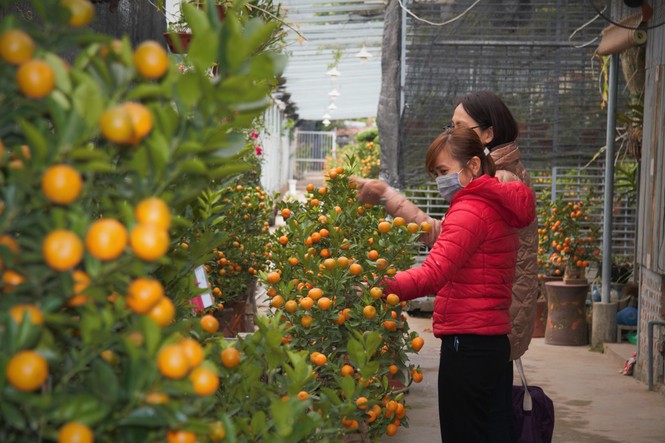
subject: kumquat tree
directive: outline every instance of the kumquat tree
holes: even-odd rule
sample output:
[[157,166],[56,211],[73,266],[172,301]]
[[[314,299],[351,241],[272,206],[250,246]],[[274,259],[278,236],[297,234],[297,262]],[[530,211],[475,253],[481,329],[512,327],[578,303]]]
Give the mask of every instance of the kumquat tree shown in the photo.
[[[268,105],[285,57],[271,48],[282,23],[252,13],[243,0],[237,0],[221,20],[211,0],[203,8],[184,2],[182,11],[193,34],[185,70],[155,40],[136,43],[96,33],[88,28],[96,9],[89,0],[33,0],[30,14],[16,14],[16,1],[0,0],[0,184],[0,273],[4,285],[0,306],[0,442],[278,442],[341,441],[345,434],[359,432],[368,440],[394,434],[407,421],[403,395],[393,388],[395,378],[407,385],[423,376],[408,365],[405,352],[419,350],[423,343],[401,317],[399,300],[381,292],[380,281],[409,266],[419,227],[381,220],[380,210],[359,205],[345,169],[330,170],[327,188],[313,191],[306,205],[283,203],[282,213],[288,224],[270,241],[265,219],[271,215],[272,201],[250,176],[256,172],[255,148],[246,138]],[[257,318],[255,331],[243,336],[224,337],[212,310],[219,310],[238,287],[223,288],[233,265],[233,276],[244,281],[262,276],[272,285],[274,316]],[[196,313],[189,301],[203,290],[196,286],[193,269],[208,264],[217,306]],[[316,300],[293,311],[291,300]]]
[[335,159],[330,155],[326,157],[326,168],[330,169],[344,166],[347,157],[354,157],[358,167],[357,175],[366,178],[378,178],[380,170],[380,150],[378,130],[374,128],[363,131],[354,137],[354,141],[337,150]]
[[418,245],[417,240],[422,231],[417,224],[406,225],[403,219],[386,220],[382,208],[361,204],[356,199],[355,183],[349,180],[350,172],[358,168],[352,157],[347,166],[329,169],[324,187],[308,185],[306,202],[288,201],[280,203],[280,212],[286,223],[275,230],[272,245],[273,270],[263,275],[271,299],[272,313],[288,326],[283,341],[293,349],[306,351],[315,367],[314,376],[306,386],[306,392],[314,401],[314,407],[324,409],[331,424],[342,423],[346,431],[360,432],[363,437],[372,441],[383,435],[394,435],[400,425],[408,425],[402,387],[423,380],[420,370],[408,364],[407,352],[418,352],[424,342],[410,329],[402,311],[404,305],[395,294],[384,294],[382,282],[397,272],[412,266]]
[[594,194],[589,190],[586,195],[581,196],[576,193],[561,193],[552,201],[550,192],[542,192],[540,197],[539,220],[539,266],[550,275],[583,274],[589,266],[600,261],[599,228],[591,219],[598,216],[594,210]]
[[[136,45],[92,32],[86,25],[94,19],[94,7],[88,0],[36,0],[30,3],[34,21],[12,12],[15,2],[2,0],[3,17],[0,27],[0,225],[0,269],[4,291],[0,303],[0,441],[116,442],[303,441],[323,425],[319,414],[312,413],[309,402],[283,396],[284,387],[302,385],[310,372],[304,354],[281,346],[284,325],[261,319],[252,338],[228,340],[218,334],[215,318],[193,316],[190,307],[173,303],[196,294],[189,271],[212,257],[214,242],[224,234],[213,231],[192,237],[192,210],[203,191],[224,186],[230,178],[252,168],[244,159],[246,146],[244,133],[268,105],[271,88],[283,67],[283,56],[265,48],[280,24],[229,12],[222,24],[213,10],[182,5],[194,36],[187,57],[193,68],[182,74],[161,44],[149,40]],[[207,73],[213,63],[218,64],[218,75],[211,79]]]

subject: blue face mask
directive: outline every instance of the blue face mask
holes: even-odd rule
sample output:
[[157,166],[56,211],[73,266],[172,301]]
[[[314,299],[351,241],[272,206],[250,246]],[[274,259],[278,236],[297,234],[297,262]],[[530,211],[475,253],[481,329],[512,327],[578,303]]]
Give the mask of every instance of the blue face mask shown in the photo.
[[460,181],[460,174],[463,169],[455,173],[450,173],[436,177],[435,182],[436,180],[437,187],[443,199],[450,202],[455,194],[460,190],[464,188]]

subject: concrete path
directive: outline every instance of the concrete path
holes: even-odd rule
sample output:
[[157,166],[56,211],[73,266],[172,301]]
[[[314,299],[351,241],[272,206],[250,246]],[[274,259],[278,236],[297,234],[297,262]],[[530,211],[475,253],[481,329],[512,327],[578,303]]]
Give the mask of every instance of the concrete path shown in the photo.
[[[529,384],[541,386],[552,399],[555,407],[555,426],[553,443],[665,443],[665,394],[648,391],[645,384],[631,377],[619,374],[624,364],[609,352],[605,354],[590,351],[588,346],[573,347],[546,345],[543,338],[533,339],[529,350],[522,359]],[[431,334],[431,318],[409,317],[409,326],[425,338],[425,347],[411,360],[423,367],[424,379],[422,383],[412,385],[406,399],[410,409],[408,413],[410,429],[401,428],[396,436],[382,438],[382,443],[440,442],[437,406],[437,377],[440,341]]]

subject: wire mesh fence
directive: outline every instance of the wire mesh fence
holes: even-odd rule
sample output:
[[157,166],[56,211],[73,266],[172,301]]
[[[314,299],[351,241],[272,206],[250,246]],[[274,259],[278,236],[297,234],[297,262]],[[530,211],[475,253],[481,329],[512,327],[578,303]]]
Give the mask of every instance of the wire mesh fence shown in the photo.
[[[493,0],[479,3],[458,21],[446,26],[433,26],[408,15],[406,22],[406,72],[400,149],[398,157],[400,181],[405,187],[424,183],[421,160],[430,143],[450,121],[456,100],[469,92],[481,90],[492,90],[503,98],[520,124],[520,143],[524,162],[531,170],[554,165],[579,167],[584,164],[605,144],[605,112],[601,107],[600,85],[602,77],[598,58],[593,55],[595,45],[583,46],[594,39],[606,24],[601,20],[592,21],[596,12],[585,2],[566,0]],[[406,5],[417,16],[435,22],[441,22],[462,12],[469,6],[467,2],[436,2],[414,1]]]
[[[596,240],[595,245],[600,249],[603,239],[603,198],[605,182],[604,177],[604,169],[601,164],[582,169],[561,167],[543,168],[530,171],[537,202],[537,212],[548,210],[548,203],[554,201],[560,194],[565,201],[575,201],[590,195],[589,201],[590,205],[587,211],[589,215],[589,225],[593,224],[597,226],[601,234]],[[635,253],[637,213],[636,202],[631,193],[619,193],[614,200],[612,211],[613,216],[612,237],[612,256],[615,261],[632,263]],[[448,208],[448,204],[440,196],[435,183],[431,182],[423,185],[404,188],[402,192],[421,209],[432,217],[440,219],[444,216]],[[421,256],[427,253],[427,248],[422,248],[420,252]]]

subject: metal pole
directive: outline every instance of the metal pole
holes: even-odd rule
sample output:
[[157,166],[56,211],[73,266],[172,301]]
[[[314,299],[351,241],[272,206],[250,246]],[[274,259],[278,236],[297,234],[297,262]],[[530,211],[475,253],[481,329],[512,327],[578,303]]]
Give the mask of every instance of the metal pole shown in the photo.
[[[404,7],[401,11],[401,38],[400,61],[400,110],[399,108],[400,116],[400,122],[404,111],[405,101],[405,96],[404,89],[405,91],[406,73],[406,49],[407,15]],[[405,0],[403,2],[405,8],[409,1]]]
[[610,57],[609,74],[609,85],[608,106],[606,136],[605,167],[605,177],[604,200],[603,223],[602,262],[602,286],[601,299],[602,303],[610,303],[611,295],[612,236],[613,183],[614,171],[614,157],[615,153],[614,138],[616,123],[616,105],[618,76],[619,54],[612,54]]

